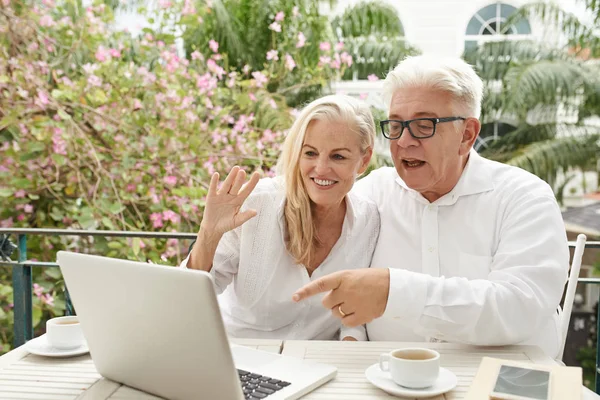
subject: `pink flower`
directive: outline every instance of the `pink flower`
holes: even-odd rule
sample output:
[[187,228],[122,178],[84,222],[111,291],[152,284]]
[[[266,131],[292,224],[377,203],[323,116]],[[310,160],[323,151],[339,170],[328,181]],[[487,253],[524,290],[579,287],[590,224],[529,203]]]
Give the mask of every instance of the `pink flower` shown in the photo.
[[159,228],[163,227],[162,213],[153,213],[150,215],[150,219],[153,223],[153,228]]
[[201,59],[199,60],[203,59],[203,57],[201,53],[197,51],[195,51],[190,55],[192,56],[192,60],[196,60]]
[[134,103],[133,108],[134,110],[138,110],[143,108],[143,105],[141,101],[140,100],[136,98],[135,100],[134,98]]
[[102,79],[95,75],[90,75],[87,81],[90,86],[94,86],[98,87],[102,86]]
[[292,10],[292,13],[294,17],[297,17],[299,14],[299,8],[296,6],[294,6]]
[[301,32],[299,33],[298,34],[298,41],[296,44],[296,48],[300,48],[304,47],[306,42],[306,38],[304,34]]
[[158,3],[160,8],[165,9],[170,8],[172,6],[172,2],[169,0],[159,0],[159,2]]
[[91,74],[100,67],[99,66],[99,65],[86,63],[82,67],[86,74]]
[[44,107],[49,104],[49,98],[47,94],[43,91],[38,91],[37,97],[36,98],[35,103],[42,108],[46,108]]
[[251,101],[256,102],[257,100],[256,95],[255,97],[254,93],[249,93],[249,97]]
[[369,76],[368,74],[368,78],[367,76],[368,81],[377,81],[380,79],[374,74],[370,74]]
[[99,46],[99,47],[95,54],[95,57],[97,61],[102,62],[106,61],[110,56],[110,55],[109,51],[102,46]]
[[213,161],[209,159],[209,160],[204,163],[203,162],[203,167],[206,168],[208,174],[211,175],[215,172]]
[[66,155],[67,153],[66,149],[67,145],[65,141],[62,136],[62,132],[63,132],[61,128],[55,128],[54,131],[52,138],[53,146],[53,151],[55,154]]
[[170,175],[165,177],[164,178],[164,183],[168,185],[173,186],[177,184],[177,177],[175,176]]
[[342,42],[338,42],[335,47],[335,50],[338,51],[342,50],[344,47],[344,43]]
[[214,53],[218,53],[219,43],[211,39],[209,42],[209,47]]
[[162,216],[164,221],[169,221],[176,224],[180,222],[180,217],[178,214],[171,210],[165,210],[164,212],[163,210]]
[[328,42],[321,42],[319,46],[320,50],[323,51],[329,51],[331,48],[331,44]]
[[185,0],[185,2],[184,7],[182,11],[182,15],[191,15],[196,13],[196,10],[192,1],[193,0]]
[[48,293],[47,293],[42,297],[41,298],[42,302],[43,302],[52,307],[53,305],[54,307],[54,300],[53,296]]
[[252,77],[254,78],[254,82],[256,87],[262,87],[268,82],[268,78],[265,75],[258,71],[256,71],[252,73]]
[[24,214],[20,214],[19,216],[18,214],[17,221],[21,222],[25,220],[26,216]]
[[268,60],[272,60],[276,61],[279,60],[278,53],[278,51],[273,49],[273,50],[268,51],[266,55],[266,59]]
[[286,68],[290,71],[292,71],[296,66],[296,64],[292,56],[288,54],[285,55],[285,60]]
[[16,192],[15,193],[15,198],[24,198],[26,196],[26,192],[22,189],[21,189]]
[[40,298],[42,296],[44,289],[43,287],[36,283],[34,283],[33,286],[33,292],[36,296],[36,297]]
[[45,15],[41,17],[39,22],[40,26],[46,27],[50,27],[54,25],[55,23],[53,19],[50,15]]
[[30,204],[26,204],[24,207],[24,212],[27,213],[32,213],[33,211],[33,206]]
[[111,48],[109,51],[109,53],[112,57],[116,58],[120,58],[121,56],[121,54],[119,50]]
[[283,11],[281,11],[277,13],[274,19],[275,21],[280,22],[284,20],[285,14]]
[[9,228],[13,226],[14,222],[12,217],[10,217],[4,220],[0,220],[0,227],[7,228]]
[[368,97],[368,93],[361,93],[359,96],[360,99],[363,100],[367,99]]
[[353,61],[353,57],[346,52],[343,52],[340,56],[342,62],[347,64],[348,68],[349,67],[352,65]]
[[328,64],[331,62],[331,57],[327,56],[321,56],[319,59],[319,65],[323,65]]
[[271,107],[271,108],[275,109],[279,108],[278,107],[276,103],[273,99],[270,99],[269,103]]
[[225,71],[223,68],[216,64],[216,63],[213,59],[209,59],[207,62],[207,66],[208,70],[212,72],[216,75],[220,80],[225,73]]
[[269,29],[270,29],[276,32],[281,32],[281,25],[277,22],[273,22],[273,23],[269,25]]

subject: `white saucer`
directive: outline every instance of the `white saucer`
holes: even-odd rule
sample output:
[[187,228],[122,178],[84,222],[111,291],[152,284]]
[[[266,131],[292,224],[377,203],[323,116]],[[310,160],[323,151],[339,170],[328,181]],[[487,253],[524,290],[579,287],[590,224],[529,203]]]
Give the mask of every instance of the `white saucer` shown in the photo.
[[390,376],[389,372],[381,371],[379,363],[375,363],[366,369],[365,373],[367,380],[377,387],[390,394],[398,396],[402,396],[414,398],[425,398],[440,395],[449,391],[455,388],[458,380],[455,374],[444,368],[440,368],[440,373],[438,379],[432,386],[421,389],[412,389],[401,386],[395,383]]
[[67,357],[81,355],[90,352],[86,343],[76,348],[70,349],[57,349],[51,346],[48,342],[45,334],[25,343],[24,347],[29,353],[42,356],[53,357]]

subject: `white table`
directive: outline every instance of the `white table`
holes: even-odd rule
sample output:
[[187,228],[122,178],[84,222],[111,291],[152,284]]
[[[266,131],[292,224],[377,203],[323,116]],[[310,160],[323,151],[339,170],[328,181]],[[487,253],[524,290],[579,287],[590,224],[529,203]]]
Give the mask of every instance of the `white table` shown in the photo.
[[[139,391],[101,377],[96,370],[90,357],[89,353],[83,356],[68,358],[52,358],[42,357],[30,354],[22,346],[0,357],[0,399],[5,399],[82,400],[96,400],[100,399],[121,400],[129,399],[154,400],[159,398]],[[282,347],[282,340],[242,339],[232,339],[233,343],[280,354]]]
[[[465,398],[482,358],[486,356],[544,364],[555,364],[554,360],[547,356],[537,346],[477,347],[446,343],[409,343],[387,342],[333,342],[311,341],[285,341],[282,354],[309,360],[331,364],[338,367],[338,373],[335,379],[305,396],[302,400],[327,400],[338,399],[342,400],[385,399],[398,399],[389,395],[375,387],[366,380],[364,373],[366,368],[378,361],[380,354],[401,347],[427,347],[437,350],[441,355],[441,365],[455,373],[458,378],[458,384],[456,388],[445,395],[432,398],[432,400],[456,400]],[[584,390],[584,400],[600,399],[596,394],[588,390]]]
[[[292,341],[241,339],[235,339],[234,343],[277,353],[281,352],[285,355],[332,364],[338,367],[338,373],[336,378],[302,398],[308,400],[332,400],[395,399],[370,384],[364,376],[365,369],[378,360],[379,354],[397,348],[411,346],[424,346],[436,349],[441,353],[441,365],[456,373],[459,382],[457,388],[443,396],[439,396],[433,400],[460,399],[465,397],[482,357],[487,356],[546,364],[555,363],[538,348],[533,346],[514,346],[498,348],[475,347],[445,343],[353,342],[317,341]],[[98,374],[88,354],[83,356],[64,359],[48,358],[31,355],[22,348],[18,348],[0,357],[0,399],[88,400],[105,399],[117,400],[136,399],[148,400],[158,398],[105,379]],[[584,399],[600,399],[592,392],[586,389]]]

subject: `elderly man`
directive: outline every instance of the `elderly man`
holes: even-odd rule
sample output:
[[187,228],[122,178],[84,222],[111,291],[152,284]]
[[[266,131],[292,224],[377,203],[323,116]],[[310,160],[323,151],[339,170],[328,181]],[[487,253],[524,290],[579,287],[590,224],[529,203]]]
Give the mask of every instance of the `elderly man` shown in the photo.
[[375,201],[381,215],[381,231],[370,269],[337,272],[316,280],[297,291],[293,298],[296,302],[320,292],[329,292],[322,302],[349,327],[366,323],[370,340],[420,341],[439,340],[479,345],[536,344],[552,357],[557,355],[560,338],[558,307],[567,277],[569,255],[565,230],[558,205],[549,185],[526,171],[482,158],[472,148],[480,130],[480,115],[483,84],[472,68],[460,59],[443,59],[421,56],[405,59],[384,80],[384,97],[389,107],[389,119],[380,123],[383,135],[388,139],[395,168],[380,168],[358,182],[357,189]]

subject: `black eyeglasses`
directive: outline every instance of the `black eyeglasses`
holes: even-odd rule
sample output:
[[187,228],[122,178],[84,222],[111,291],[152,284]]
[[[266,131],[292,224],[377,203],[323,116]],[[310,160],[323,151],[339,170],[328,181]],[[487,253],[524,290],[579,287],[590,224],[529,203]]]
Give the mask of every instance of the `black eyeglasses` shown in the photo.
[[431,137],[435,134],[437,123],[449,122],[459,120],[467,120],[463,117],[445,117],[443,118],[419,118],[405,121],[399,120],[384,120],[380,121],[381,130],[385,138],[392,140],[395,140],[400,138],[405,128],[407,128],[412,137],[418,139],[423,139]]

